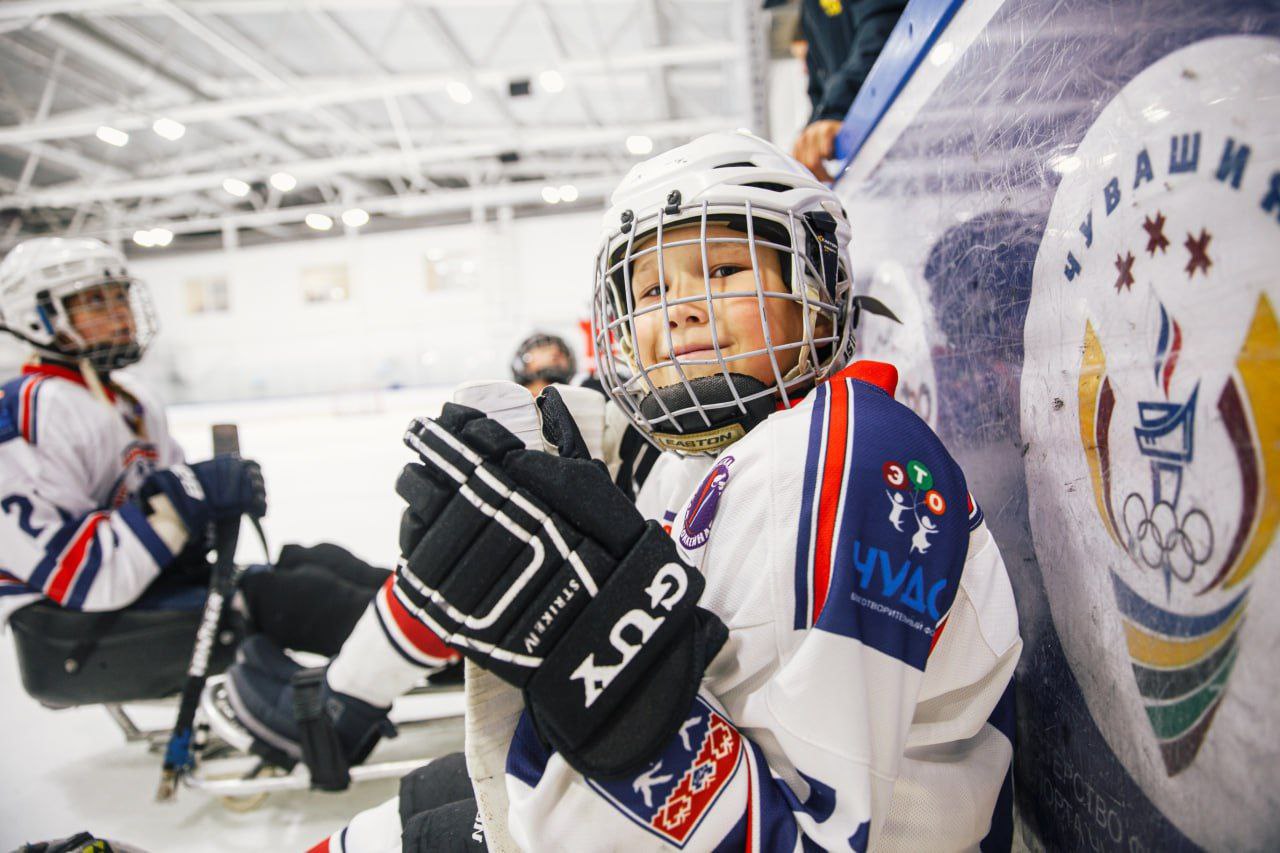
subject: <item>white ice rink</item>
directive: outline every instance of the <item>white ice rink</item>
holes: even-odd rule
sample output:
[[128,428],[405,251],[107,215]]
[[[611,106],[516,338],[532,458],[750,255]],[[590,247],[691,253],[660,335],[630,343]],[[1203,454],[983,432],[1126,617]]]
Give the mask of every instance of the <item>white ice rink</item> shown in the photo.
[[[84,830],[153,851],[236,851],[303,850],[342,825],[357,812],[396,794],[395,781],[369,782],[341,794],[302,792],[272,795],[260,809],[246,814],[232,813],[198,791],[181,790],[175,804],[153,803],[161,760],[139,744],[127,744],[104,710],[94,707],[49,712],[27,697],[21,687],[9,635],[0,642],[0,688],[4,711],[0,735],[0,850],[9,850],[23,842],[65,836]],[[270,508],[265,526],[273,551],[286,542],[335,541],[373,563],[390,566],[395,558],[400,501],[392,489],[399,469],[412,458],[399,439],[411,416],[435,413],[449,392],[446,387],[250,402],[177,406],[169,410],[171,429],[193,461],[210,454],[210,423],[238,422],[243,454],[261,462],[267,482]],[[414,756],[412,732],[375,751],[402,759]],[[248,535],[241,537],[240,560],[261,561],[260,546]],[[155,708],[142,708],[144,721],[162,722]]]

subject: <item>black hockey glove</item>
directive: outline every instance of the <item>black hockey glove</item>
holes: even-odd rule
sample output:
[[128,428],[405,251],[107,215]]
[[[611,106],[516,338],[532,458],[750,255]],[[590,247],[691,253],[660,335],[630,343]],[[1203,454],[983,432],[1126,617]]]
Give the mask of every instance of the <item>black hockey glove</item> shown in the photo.
[[524,691],[527,706],[540,735],[574,767],[588,776],[607,777],[638,771],[677,733],[698,689],[705,668],[728,637],[721,620],[696,605],[705,584],[700,574],[680,561],[673,542],[656,522],[646,522],[598,462],[531,451],[497,422],[472,409],[447,403],[440,418],[414,420],[404,440],[423,460],[403,469],[396,491],[410,504],[402,519],[400,543],[404,557],[397,572],[397,591],[429,629],[474,661]]

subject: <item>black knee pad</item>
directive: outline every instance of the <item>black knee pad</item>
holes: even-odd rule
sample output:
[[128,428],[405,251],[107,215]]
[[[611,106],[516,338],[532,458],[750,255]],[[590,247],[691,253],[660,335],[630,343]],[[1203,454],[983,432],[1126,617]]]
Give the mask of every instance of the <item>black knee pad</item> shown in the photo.
[[487,850],[475,798],[468,798],[415,815],[402,827],[402,853],[476,853]]
[[402,826],[407,826],[414,816],[461,800],[475,798],[463,753],[454,753],[437,759],[422,767],[418,768],[401,778],[399,808]]

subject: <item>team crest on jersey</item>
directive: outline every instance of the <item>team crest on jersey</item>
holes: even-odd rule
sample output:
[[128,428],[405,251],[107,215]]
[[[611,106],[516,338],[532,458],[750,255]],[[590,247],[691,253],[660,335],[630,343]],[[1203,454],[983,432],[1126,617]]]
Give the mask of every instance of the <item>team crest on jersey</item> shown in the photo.
[[[1274,113],[1252,109],[1228,93],[1274,91],[1280,83],[1275,39],[1234,37],[1209,40],[1173,53],[1142,73],[1104,110],[1079,147],[1055,199],[1037,261],[1025,335],[1027,355],[1022,403],[1024,439],[1040,452],[1027,455],[1032,527],[1055,625],[1095,720],[1116,754],[1160,808],[1203,846],[1256,847],[1246,823],[1274,829],[1274,812],[1243,783],[1237,787],[1239,750],[1212,745],[1253,741],[1261,710],[1275,707],[1276,669],[1249,649],[1271,648],[1280,638],[1274,619],[1246,619],[1246,610],[1265,615],[1275,602],[1276,534],[1280,510],[1280,328],[1275,308],[1280,289],[1273,271],[1280,265],[1280,145]],[[1280,754],[1270,741],[1255,759],[1272,763]],[[1134,105],[1158,102],[1157,111],[1133,116]]]
[[132,441],[121,452],[121,472],[115,481],[110,492],[109,504],[113,509],[122,506],[137,490],[145,479],[157,469],[158,453],[153,443],[141,441]]
[[729,480],[730,468],[735,461],[733,456],[723,456],[715,465],[697,489],[686,510],[682,527],[679,533],[679,541],[687,550],[694,550],[703,546],[709,538],[712,524],[717,511],[720,498]]
[[741,765],[744,750],[741,736],[728,720],[699,697],[690,715],[664,753],[642,773],[630,778],[606,781],[587,780],[589,785],[634,822],[678,848],[683,848]]

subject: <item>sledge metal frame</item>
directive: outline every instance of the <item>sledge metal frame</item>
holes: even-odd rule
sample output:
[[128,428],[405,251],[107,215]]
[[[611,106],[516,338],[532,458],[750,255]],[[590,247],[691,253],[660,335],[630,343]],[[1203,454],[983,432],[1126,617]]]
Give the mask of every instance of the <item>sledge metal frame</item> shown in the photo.
[[[246,731],[239,735],[219,723],[221,716],[211,713],[216,691],[225,683],[226,675],[210,677],[202,695],[196,719],[197,743],[195,769],[184,777],[184,787],[218,798],[244,798],[280,792],[310,790],[310,777],[305,765],[300,761],[288,772],[248,750],[252,738]],[[138,723],[126,706],[139,705],[176,707],[176,697],[135,702],[106,703],[102,705],[128,743],[145,743],[149,754],[163,754],[172,727],[146,728]],[[399,778],[440,755],[424,754],[413,758],[374,762],[350,767],[351,785],[387,778]],[[396,722],[399,732],[431,732],[446,737],[456,730],[456,750],[462,750],[463,714],[457,713]],[[409,696],[462,693],[461,684],[445,686],[423,685],[409,692]]]

